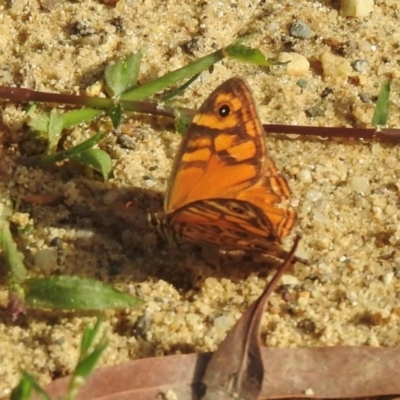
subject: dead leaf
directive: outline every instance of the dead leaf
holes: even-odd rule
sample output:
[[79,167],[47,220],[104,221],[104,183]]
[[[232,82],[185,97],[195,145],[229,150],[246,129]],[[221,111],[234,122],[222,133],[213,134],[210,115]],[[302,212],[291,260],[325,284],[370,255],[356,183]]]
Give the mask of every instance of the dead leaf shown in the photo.
[[297,238],[288,256],[262,294],[245,312],[232,329],[213,355],[208,366],[203,379],[205,390],[204,400],[217,400],[237,398],[247,400],[256,400],[260,394],[263,380],[264,372],[260,341],[260,327],[266,303],[278,284],[282,275],[291,265],[299,240]]

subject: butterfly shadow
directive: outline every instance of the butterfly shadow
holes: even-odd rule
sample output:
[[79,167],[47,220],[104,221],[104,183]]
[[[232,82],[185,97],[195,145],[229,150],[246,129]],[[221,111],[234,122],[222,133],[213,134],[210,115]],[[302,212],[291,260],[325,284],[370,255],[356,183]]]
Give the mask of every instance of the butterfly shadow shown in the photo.
[[[163,280],[171,284],[179,290],[188,290],[201,286],[205,279],[212,277],[219,279],[226,278],[236,281],[245,279],[250,275],[267,276],[281,264],[281,260],[252,252],[234,251],[224,251],[216,248],[200,246],[188,243],[181,245],[171,242],[167,242],[149,222],[149,215],[162,211],[163,207],[163,194],[152,190],[139,188],[110,189],[111,193],[109,197],[106,189],[103,193],[102,199],[111,197],[112,201],[106,204],[96,196],[90,200],[90,204],[79,204],[70,209],[72,214],[78,220],[86,219],[91,224],[97,235],[110,237],[119,241],[127,258],[134,260],[141,259],[139,275],[146,279],[150,277]],[[123,275],[129,272],[125,271]]]

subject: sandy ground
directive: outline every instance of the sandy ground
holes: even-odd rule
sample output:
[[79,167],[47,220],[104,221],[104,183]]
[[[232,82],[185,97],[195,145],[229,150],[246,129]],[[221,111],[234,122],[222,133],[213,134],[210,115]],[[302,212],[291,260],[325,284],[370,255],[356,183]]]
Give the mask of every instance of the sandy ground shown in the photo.
[[[262,121],[267,123],[365,127],[369,124],[381,82],[394,79],[389,126],[399,127],[400,2],[377,0],[369,18],[347,19],[339,15],[339,2],[326,0],[281,1],[223,0],[217,2],[144,0],[59,2],[48,0],[0,0],[0,84],[64,93],[97,92],[106,63],[143,48],[144,55],[139,82],[149,81],[226,45],[245,34],[255,34],[250,44],[271,58],[288,51],[304,55],[311,65],[297,75],[277,66],[269,70],[225,60],[201,76],[176,103],[196,109],[219,83],[232,76],[244,77],[254,93]],[[161,244],[145,222],[149,204],[159,205],[168,180],[172,161],[180,140],[171,120],[142,116],[132,118],[126,128],[132,139],[132,149],[122,148],[111,133],[100,146],[113,157],[114,177],[107,182],[69,165],[43,170],[17,166],[12,181],[0,187],[15,201],[15,220],[31,219],[35,228],[17,240],[32,276],[68,274],[99,279],[141,297],[146,303],[142,309],[106,313],[105,329],[109,332],[110,345],[101,363],[111,365],[134,358],[214,349],[248,304],[258,297],[272,273],[245,259],[246,276],[238,276],[233,262],[243,266],[238,259],[225,261],[223,267],[215,270],[197,248],[173,249]],[[301,252],[308,257],[310,265],[298,264],[284,279],[284,290],[272,299],[265,316],[263,339],[266,345],[284,347],[345,345],[398,346],[400,321],[399,180],[399,145],[355,140],[284,139],[271,135],[266,146],[287,179],[293,192],[291,203],[300,217],[294,232],[302,234]],[[0,396],[6,396],[18,380],[20,366],[32,373],[44,384],[71,371],[77,359],[77,349],[84,324],[94,321],[95,314],[32,311],[16,323],[6,314],[7,292],[5,277],[0,288]],[[30,151],[28,133],[25,126],[27,105],[3,103],[0,148],[3,159],[11,160]],[[55,207],[25,207],[21,200],[30,193],[64,194],[65,202]],[[305,41],[289,35],[289,27],[295,19],[308,23],[315,35]],[[322,67],[323,54],[341,57],[345,73],[334,71],[331,77]],[[93,134],[92,126],[72,129],[63,143],[66,148]],[[115,205],[130,199],[133,205],[129,218],[121,217]],[[366,60],[363,71],[348,70],[348,65],[358,60]],[[324,113],[311,118],[305,110],[317,105]],[[57,236],[62,243],[57,249],[50,244]]]

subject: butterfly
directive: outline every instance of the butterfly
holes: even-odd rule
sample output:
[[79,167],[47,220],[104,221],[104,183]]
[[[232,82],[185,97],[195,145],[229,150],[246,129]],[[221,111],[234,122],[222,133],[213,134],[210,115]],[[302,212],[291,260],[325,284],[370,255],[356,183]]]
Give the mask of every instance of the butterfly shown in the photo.
[[281,240],[290,233],[296,220],[296,212],[278,204],[287,200],[291,194],[287,181],[278,171],[273,160],[266,153],[265,134],[249,89],[241,78],[233,78],[226,81],[214,90],[195,115],[182,141],[175,159],[164,202],[164,213],[158,217],[161,230],[168,237],[172,236],[177,243],[190,242],[217,247],[224,250],[247,250],[261,252],[282,259],[286,257],[287,252],[281,248]]

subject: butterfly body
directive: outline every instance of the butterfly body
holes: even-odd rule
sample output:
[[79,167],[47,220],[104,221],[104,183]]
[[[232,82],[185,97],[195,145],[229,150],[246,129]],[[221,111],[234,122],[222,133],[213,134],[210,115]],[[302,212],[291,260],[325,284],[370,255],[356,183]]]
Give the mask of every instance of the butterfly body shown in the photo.
[[259,118],[250,92],[245,83],[239,78],[232,78],[221,85],[211,94],[196,114],[183,139],[174,163],[164,203],[164,213],[161,224],[178,242],[186,241],[215,246],[227,250],[253,250],[270,253],[280,253],[279,248],[281,239],[288,235],[294,224],[296,216],[294,211],[277,205],[290,197],[290,191],[286,180],[278,171],[272,159],[267,156],[265,145],[265,133]]

